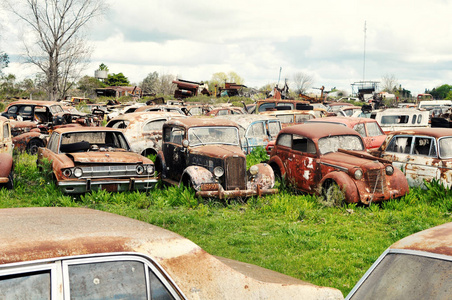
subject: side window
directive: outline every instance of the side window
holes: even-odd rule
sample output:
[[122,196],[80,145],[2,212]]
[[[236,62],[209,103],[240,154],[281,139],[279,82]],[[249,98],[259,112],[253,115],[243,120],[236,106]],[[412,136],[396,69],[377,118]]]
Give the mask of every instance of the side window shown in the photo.
[[296,135],[294,135],[293,138],[293,144],[292,148],[293,150],[302,152],[306,153],[310,153],[315,154],[316,152],[315,148],[315,144],[309,139],[308,138]]
[[154,131],[159,130],[161,131],[163,127],[163,125],[166,121],[166,119],[161,119],[163,120],[154,120],[147,123],[143,128],[143,130],[144,132],[149,131]]
[[418,116],[417,122],[419,125],[422,121],[422,116],[420,113]]
[[415,124],[416,123],[417,115],[413,115],[412,122],[412,124]]
[[16,114],[18,110],[18,107],[16,106],[12,106],[9,108],[8,109],[7,113],[10,114]]
[[372,123],[367,123],[367,132],[368,136],[379,136],[384,134],[383,132],[376,122],[370,122]]
[[365,127],[364,123],[359,123],[355,125],[353,129],[359,133],[362,137],[366,137],[366,134]]
[[51,282],[50,271],[40,271],[38,272],[34,272],[11,275],[4,276],[0,276],[0,283],[1,299],[51,299]]
[[10,131],[9,124],[7,123],[5,123],[3,127],[3,138],[9,138],[10,136]]
[[47,148],[53,152],[57,153],[58,152],[58,148],[59,134],[57,133],[53,133],[50,138],[48,143]]
[[165,142],[176,143],[174,144],[182,145],[182,141],[184,137],[184,132],[182,129],[175,127],[171,127],[173,128],[166,128],[165,133],[165,137],[164,135]]
[[218,116],[224,115],[228,115],[229,113],[229,111],[227,110],[219,110],[217,113]]
[[393,137],[388,146],[386,150],[386,151],[391,152],[400,153],[404,153],[409,154],[411,149],[412,137],[410,136],[395,136],[397,137]]
[[258,122],[253,124],[249,127],[247,134],[247,137],[261,137],[267,134],[265,132],[264,123],[262,122]]
[[22,106],[21,108],[20,106],[19,113],[21,115],[31,115],[32,113],[32,107],[30,106]]
[[276,144],[282,146],[289,147],[289,149],[292,145],[292,135],[290,134],[280,134],[278,138]]
[[414,149],[413,154],[420,155],[424,156],[437,157],[435,141],[433,138],[425,137],[416,137],[415,140],[414,145]]

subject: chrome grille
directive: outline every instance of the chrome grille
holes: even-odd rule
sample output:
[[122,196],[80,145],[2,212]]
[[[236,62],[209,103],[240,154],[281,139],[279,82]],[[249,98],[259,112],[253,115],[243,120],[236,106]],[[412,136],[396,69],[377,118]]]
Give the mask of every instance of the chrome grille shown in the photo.
[[83,174],[81,178],[93,178],[114,177],[127,177],[138,176],[136,172],[136,165],[114,165],[106,166],[85,166],[81,167]]
[[226,190],[233,190],[237,189],[244,190],[246,187],[246,160],[242,157],[230,157],[226,159],[226,166],[225,170],[226,174],[226,182],[225,186]]
[[385,193],[386,189],[386,174],[384,169],[372,169],[367,171],[367,179],[371,193],[378,193],[382,194]]

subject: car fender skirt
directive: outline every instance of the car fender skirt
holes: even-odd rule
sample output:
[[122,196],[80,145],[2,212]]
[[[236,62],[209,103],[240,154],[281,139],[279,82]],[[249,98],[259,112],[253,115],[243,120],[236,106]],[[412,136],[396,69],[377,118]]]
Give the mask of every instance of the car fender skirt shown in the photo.
[[343,172],[334,171],[329,173],[322,179],[320,183],[320,187],[323,187],[324,183],[328,180],[332,180],[337,183],[341,190],[344,192],[345,200],[348,203],[356,203],[360,202],[360,197],[358,189],[354,181],[350,177],[349,175]]

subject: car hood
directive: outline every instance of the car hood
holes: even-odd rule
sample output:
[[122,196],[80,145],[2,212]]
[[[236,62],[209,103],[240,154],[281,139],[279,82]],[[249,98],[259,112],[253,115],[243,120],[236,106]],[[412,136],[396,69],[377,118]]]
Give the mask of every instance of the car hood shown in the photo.
[[219,144],[217,145],[209,145],[192,147],[190,150],[190,154],[202,155],[206,155],[212,157],[225,157],[235,155],[241,156],[245,157],[245,154],[244,154],[242,149],[238,146]]
[[359,151],[353,151],[354,155],[350,154],[352,151],[346,153],[342,152],[333,152],[323,155],[321,159],[323,163],[327,163],[333,165],[335,165],[349,169],[354,167],[358,167],[368,169],[382,168],[383,166],[382,162],[378,159],[369,155],[365,152]]
[[65,154],[70,158],[76,163],[119,163],[124,164],[145,163],[149,163],[146,158],[142,156],[132,152],[105,152],[94,152],[72,153]]

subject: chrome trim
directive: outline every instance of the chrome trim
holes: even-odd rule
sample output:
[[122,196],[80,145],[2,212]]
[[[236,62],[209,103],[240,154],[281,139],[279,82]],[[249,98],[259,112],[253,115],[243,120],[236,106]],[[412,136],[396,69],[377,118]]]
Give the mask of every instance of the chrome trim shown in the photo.
[[339,169],[339,170],[344,172],[347,173],[349,172],[348,168],[343,167],[332,164],[327,163],[323,162],[320,162],[320,164],[321,164],[335,168]]

